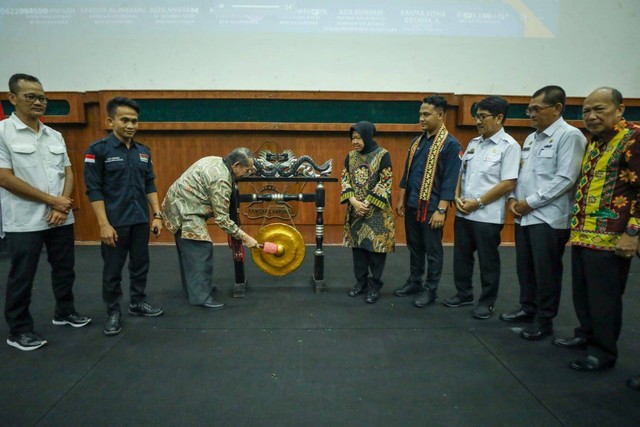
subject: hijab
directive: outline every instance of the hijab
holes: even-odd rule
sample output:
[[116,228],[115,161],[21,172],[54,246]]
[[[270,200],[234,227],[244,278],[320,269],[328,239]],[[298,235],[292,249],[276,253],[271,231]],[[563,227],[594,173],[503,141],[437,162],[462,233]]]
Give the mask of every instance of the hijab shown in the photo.
[[352,137],[354,131],[359,133],[362,138],[364,143],[364,147],[360,153],[362,154],[366,154],[370,153],[375,150],[378,146],[376,142],[373,138],[376,132],[376,129],[374,124],[367,121],[361,121],[351,126],[349,133],[350,137]]

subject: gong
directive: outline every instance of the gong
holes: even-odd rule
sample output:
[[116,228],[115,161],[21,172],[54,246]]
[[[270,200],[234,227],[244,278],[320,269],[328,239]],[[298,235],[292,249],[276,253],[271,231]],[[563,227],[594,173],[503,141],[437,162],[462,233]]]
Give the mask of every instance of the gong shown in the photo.
[[277,246],[267,245],[267,247],[273,247],[273,253],[266,253],[262,248],[252,248],[251,251],[253,260],[259,269],[268,274],[276,276],[284,276],[296,270],[301,264],[305,255],[305,245],[302,237],[298,230],[286,224],[280,223],[272,223],[261,228],[255,238],[262,246],[266,243],[272,243]]

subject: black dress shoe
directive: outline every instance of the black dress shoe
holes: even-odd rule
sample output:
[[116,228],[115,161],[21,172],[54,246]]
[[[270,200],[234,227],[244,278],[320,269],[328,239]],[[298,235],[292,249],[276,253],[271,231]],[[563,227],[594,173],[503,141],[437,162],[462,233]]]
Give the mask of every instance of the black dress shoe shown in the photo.
[[423,285],[411,282],[407,282],[401,287],[394,290],[393,295],[401,297],[417,294],[423,291]]
[[348,295],[351,297],[355,297],[359,295],[364,294],[367,290],[368,284],[364,283],[357,283],[348,291]]
[[522,309],[519,309],[512,312],[504,313],[499,316],[500,320],[511,323],[528,323],[534,321],[534,313],[530,313]]
[[586,348],[587,344],[587,339],[580,337],[572,337],[570,338],[558,338],[553,340],[552,343],[557,346],[574,349],[582,349]]
[[605,361],[602,361],[594,356],[590,355],[588,357],[570,362],[569,365],[572,369],[579,371],[586,372],[593,372],[606,370],[615,367],[615,360],[613,359]]
[[117,335],[121,330],[121,325],[120,321],[121,317],[121,312],[114,312],[109,314],[105,323],[103,331],[105,335],[110,336]]
[[553,334],[553,327],[550,325],[534,325],[530,328],[526,329],[522,331],[520,335],[523,339],[527,340],[534,341],[540,340]]
[[220,302],[215,301],[211,299],[200,305],[203,307],[214,310],[221,309],[225,307],[225,304]]
[[640,392],[640,375],[630,378],[626,383],[626,385],[631,389]]
[[426,289],[414,300],[414,306],[419,308],[423,308],[429,305],[436,303],[438,300],[438,298],[435,290]]
[[380,297],[380,293],[378,288],[373,287],[369,287],[366,297],[365,301],[369,304],[373,304],[377,302],[377,301]]

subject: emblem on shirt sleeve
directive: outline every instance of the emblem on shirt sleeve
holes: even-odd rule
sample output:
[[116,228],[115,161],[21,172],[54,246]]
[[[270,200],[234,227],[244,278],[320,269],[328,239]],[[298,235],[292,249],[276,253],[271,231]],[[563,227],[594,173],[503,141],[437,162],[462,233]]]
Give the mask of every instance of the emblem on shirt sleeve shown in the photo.
[[84,162],[87,163],[95,163],[95,155],[93,154],[87,154],[86,153]]
[[140,153],[139,156],[141,162],[148,163],[149,161],[149,156],[148,154]]

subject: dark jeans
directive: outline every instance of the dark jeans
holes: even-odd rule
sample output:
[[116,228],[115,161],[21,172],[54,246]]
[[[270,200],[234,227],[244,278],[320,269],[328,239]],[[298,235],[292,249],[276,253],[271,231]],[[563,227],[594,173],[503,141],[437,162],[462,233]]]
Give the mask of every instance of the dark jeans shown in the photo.
[[427,220],[422,223],[417,221],[416,217],[417,211],[415,208],[407,208],[404,216],[407,244],[410,254],[410,274],[409,281],[418,284],[422,285],[425,272],[425,256],[428,268],[424,286],[436,292],[442,275],[443,265],[443,248],[442,244],[443,228],[438,228],[434,229],[428,224],[434,212],[429,212]]
[[43,243],[47,251],[47,259],[51,267],[51,284],[56,302],[55,309],[55,316],[65,316],[75,312],[74,301],[72,290],[75,278],[74,265],[74,230],[73,225],[68,225],[35,232],[7,232],[5,237],[11,260],[11,265],[7,282],[5,309],[5,317],[10,329],[10,334],[15,335],[33,330],[33,320],[29,310],[32,294],[33,283],[42,250]]
[[515,228],[516,258],[517,271],[520,287],[520,302],[521,308],[529,313],[535,314],[540,319],[554,319],[558,312],[561,294],[563,267],[562,259],[570,233],[570,229],[555,229],[546,224],[539,224],[527,226],[521,226],[516,223]]
[[611,251],[595,250],[578,246],[572,246],[572,259],[573,303],[580,325],[575,331],[575,336],[588,339],[588,354],[595,356],[603,361],[616,360],[618,355],[617,342],[621,331],[622,317],[622,298],[628,277],[631,260],[617,256]]
[[501,270],[500,259],[498,248],[501,242],[500,233],[504,224],[485,223],[471,220],[456,216],[454,226],[454,280],[458,295],[463,298],[473,297],[472,279],[475,260],[474,251],[478,254],[482,291],[477,304],[490,307],[494,305],[498,294]]
[[212,277],[213,271],[213,246],[211,242],[186,239],[181,239],[181,229],[175,235],[176,246],[178,253],[182,283],[183,288],[191,305],[201,305],[211,298],[213,287]]
[[353,261],[354,265],[354,274],[357,282],[366,285],[369,283],[369,270],[371,273],[371,283],[379,289],[382,287],[383,283],[381,279],[384,269],[386,260],[386,253],[378,253],[359,248],[352,248]]
[[120,302],[123,296],[122,285],[122,270],[127,259],[129,257],[130,300],[132,304],[144,302],[146,298],[145,292],[150,261],[148,248],[150,227],[147,223],[128,226],[114,227],[118,236],[115,248],[102,243],[101,250],[103,262],[103,300],[106,304],[108,314],[120,310]]

